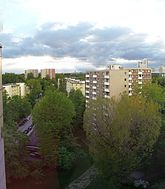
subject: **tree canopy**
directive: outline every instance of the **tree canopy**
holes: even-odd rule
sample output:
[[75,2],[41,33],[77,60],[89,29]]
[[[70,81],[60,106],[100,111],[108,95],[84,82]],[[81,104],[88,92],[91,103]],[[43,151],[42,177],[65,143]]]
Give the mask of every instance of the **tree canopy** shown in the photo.
[[69,99],[73,102],[75,109],[76,115],[74,119],[73,124],[75,126],[81,127],[83,124],[83,116],[85,109],[85,98],[80,90],[71,90],[69,94]]
[[57,91],[53,91],[49,90],[45,95],[35,106],[32,113],[33,117],[33,119],[40,142],[41,152],[44,158],[46,164],[50,165],[51,164],[57,165],[57,161],[59,157],[59,150],[62,144],[65,140],[70,135],[71,125],[72,119],[75,114],[74,106],[73,106],[72,102],[68,99],[66,95],[62,93]]
[[115,179],[121,182],[130,172],[142,166],[145,161],[150,155],[152,151],[154,145],[159,135],[161,122],[157,104],[147,100],[141,96],[133,96],[130,98],[126,95],[122,95],[120,100],[116,101],[112,99],[99,99],[95,101],[91,101],[88,106],[85,112],[84,121],[84,128],[90,143],[89,144],[89,148],[94,158],[95,162],[103,176],[109,179]]

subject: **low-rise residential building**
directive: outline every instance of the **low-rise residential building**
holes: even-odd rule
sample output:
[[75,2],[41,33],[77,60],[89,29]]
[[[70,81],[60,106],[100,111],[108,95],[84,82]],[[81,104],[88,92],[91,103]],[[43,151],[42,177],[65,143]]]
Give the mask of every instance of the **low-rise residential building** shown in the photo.
[[51,79],[55,79],[55,69],[41,69],[41,78],[47,78],[47,77]]
[[90,72],[86,74],[86,101],[87,103],[89,99],[97,99],[97,97],[111,98],[112,97],[118,98],[123,92],[125,92],[130,96],[132,95],[133,87],[134,85],[138,85],[142,88],[142,84],[151,80],[151,69],[149,68],[124,68],[119,65],[112,65],[107,68],[108,69],[98,71]]
[[68,94],[69,94],[72,89],[77,90],[77,89],[81,90],[82,93],[85,97],[85,81],[78,80],[70,78],[66,78],[66,90]]
[[18,95],[16,96],[22,96],[22,97],[26,96],[29,92],[29,90],[25,83],[13,83],[11,84],[7,84],[3,85],[3,90],[4,90],[6,91],[8,96],[11,97]]
[[29,70],[25,70],[25,79],[27,79],[28,75],[28,74],[32,74],[34,78],[37,78],[39,76],[38,69],[27,69]]

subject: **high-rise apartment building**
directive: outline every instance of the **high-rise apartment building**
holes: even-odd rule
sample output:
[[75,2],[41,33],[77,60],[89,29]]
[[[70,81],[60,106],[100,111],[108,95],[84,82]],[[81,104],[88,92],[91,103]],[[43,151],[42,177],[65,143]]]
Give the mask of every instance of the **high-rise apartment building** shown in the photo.
[[91,72],[87,73],[86,76],[86,101],[87,103],[89,99],[97,99],[97,97],[111,98],[112,97],[118,98],[123,92],[125,92],[130,96],[132,95],[133,87],[134,85],[138,85],[142,88],[142,84],[151,80],[151,69],[149,68],[122,68],[121,66],[117,65],[112,65],[107,68],[107,69],[99,71]]
[[25,70],[25,79],[27,79],[28,75],[28,74],[32,74],[34,78],[37,78],[39,74],[38,71],[38,69],[27,69],[29,70]]
[[3,123],[3,108],[2,93],[2,47],[0,43],[0,189],[6,189],[6,185],[5,170],[4,152],[4,143],[2,131]]
[[41,78],[47,78],[47,77],[51,79],[55,79],[55,69],[41,69]]
[[68,94],[69,94],[72,89],[77,90],[79,89],[85,97],[85,81],[78,80],[70,78],[67,78],[66,81],[66,90]]

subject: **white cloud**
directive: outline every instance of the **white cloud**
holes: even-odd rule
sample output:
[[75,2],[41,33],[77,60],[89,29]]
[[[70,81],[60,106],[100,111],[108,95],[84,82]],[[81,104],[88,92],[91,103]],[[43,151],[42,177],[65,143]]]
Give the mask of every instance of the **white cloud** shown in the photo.
[[26,56],[28,57],[12,58],[7,58],[3,60],[3,73],[8,72],[13,72],[22,73],[27,69],[38,69],[51,68],[55,68],[57,72],[73,72],[82,70],[83,71],[87,71],[95,68],[92,64],[87,62],[81,61],[75,58],[68,57],[62,58],[56,58],[56,59],[49,56],[42,56],[38,57],[32,56]]

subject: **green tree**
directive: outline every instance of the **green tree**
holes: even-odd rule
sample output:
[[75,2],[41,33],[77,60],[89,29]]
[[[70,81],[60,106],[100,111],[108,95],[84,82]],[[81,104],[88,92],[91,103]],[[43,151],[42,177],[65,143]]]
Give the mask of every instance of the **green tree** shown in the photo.
[[28,73],[27,76],[27,80],[32,79],[34,79],[34,77],[33,73]]
[[91,101],[88,107],[85,112],[84,121],[84,128],[90,143],[89,144],[89,148],[94,158],[95,162],[103,176],[108,179],[121,182],[126,179],[130,172],[139,168],[143,165],[145,161],[150,155],[152,151],[154,145],[159,135],[161,122],[160,120],[160,116],[158,111],[158,107],[155,103],[147,101],[143,97],[139,96],[133,96],[130,98],[126,95],[122,95],[120,100],[116,101],[112,99],[99,99],[95,101]]
[[16,126],[15,128],[16,123],[11,121],[9,124],[9,122],[4,124],[4,137],[5,143],[4,141],[5,147],[5,161],[6,169],[7,181],[9,181],[11,177],[14,178],[22,178],[26,177],[29,173],[29,169],[26,162],[28,156],[27,155],[26,146],[28,141],[27,136],[20,132],[16,130]]
[[24,76],[24,74],[20,74],[10,73],[6,73],[2,75],[2,80],[3,84],[11,83],[15,83],[24,82],[25,81]]
[[30,92],[28,95],[28,98],[32,106],[34,106],[37,100],[38,100],[42,93],[42,87],[39,79],[29,79],[31,80],[27,80],[27,85],[29,86]]
[[85,98],[80,90],[71,90],[69,94],[69,99],[73,102],[75,109],[76,115],[74,119],[73,124],[75,126],[81,127],[83,124],[83,116],[85,109]]
[[67,98],[65,94],[62,93],[57,91],[53,91],[49,90],[45,95],[35,106],[32,113],[33,117],[34,124],[36,125],[36,130],[40,141],[41,153],[44,158],[46,164],[52,166],[52,165],[56,166],[59,164],[57,163],[59,156],[59,152],[61,147],[67,147],[67,151],[71,149],[67,146],[67,141],[68,136],[74,137],[71,134],[71,125],[72,119],[75,114],[74,107],[71,101]]
[[9,99],[4,91],[3,95],[3,99],[4,117],[4,125],[3,129],[4,129],[5,149],[5,156],[6,168],[7,180],[11,179],[10,178],[10,177],[17,178],[21,178],[26,177],[29,173],[29,169],[26,162],[27,158],[26,146],[28,141],[26,135],[25,135],[18,131],[16,126],[20,119],[30,114],[31,110],[31,106],[29,102],[24,98],[18,97],[20,96],[15,96]]
[[159,104],[160,108],[160,111],[163,113],[165,110],[165,88],[164,88],[159,85],[155,83],[148,83],[144,85],[141,91],[142,91],[142,96],[146,98],[147,100],[152,101]]
[[27,116],[31,113],[31,105],[27,99],[28,98],[23,98],[19,96],[13,96],[12,98],[8,98],[6,93],[4,91],[3,95],[3,99],[4,115],[4,121],[5,123],[13,121],[16,122],[18,122],[23,118]]

